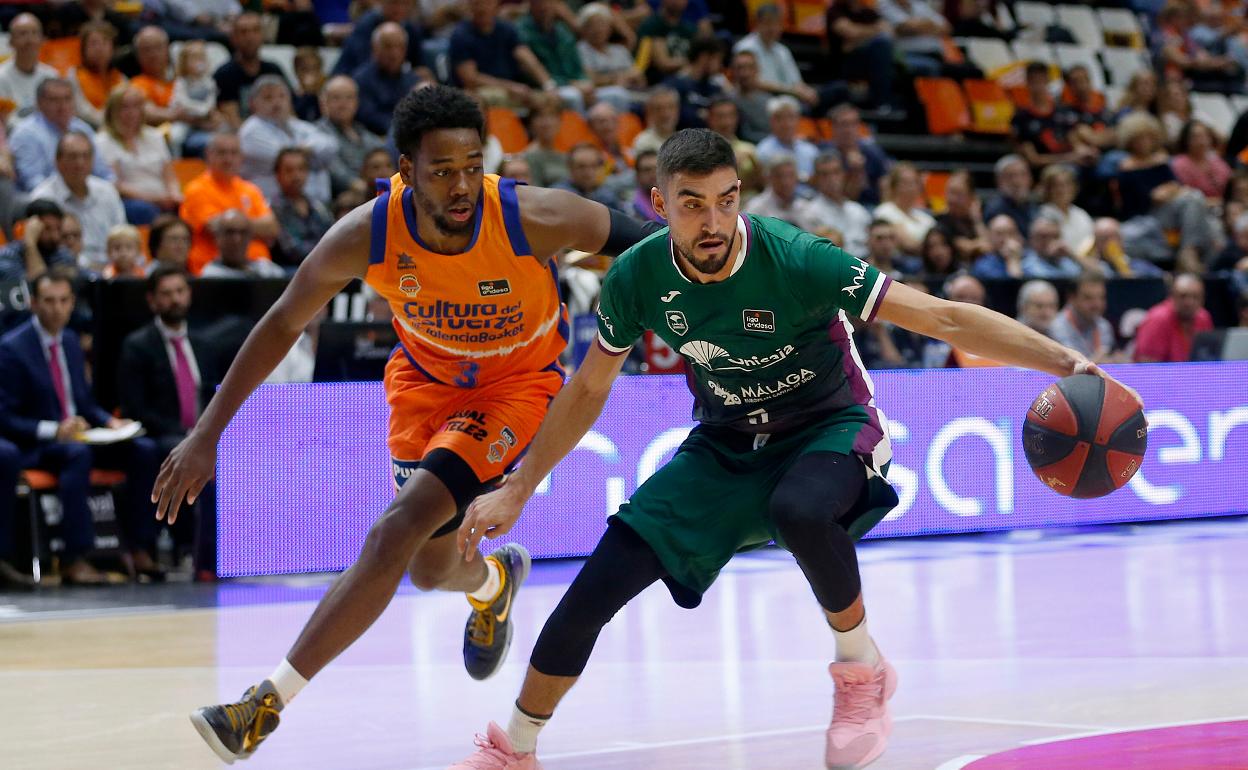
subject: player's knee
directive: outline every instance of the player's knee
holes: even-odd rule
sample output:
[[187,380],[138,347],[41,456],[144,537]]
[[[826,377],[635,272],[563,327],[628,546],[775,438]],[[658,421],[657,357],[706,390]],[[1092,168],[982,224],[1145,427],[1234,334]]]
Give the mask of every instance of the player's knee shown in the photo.
[[775,526],[789,542],[802,539],[835,521],[838,514],[835,501],[812,499],[807,495],[785,490],[782,486],[774,493],[769,505],[769,514]]
[[406,564],[411,551],[415,547],[413,535],[417,528],[417,523],[411,514],[398,505],[392,504],[380,518],[371,527],[365,539],[363,554],[366,558],[382,563],[396,563]]
[[409,565],[408,574],[411,583],[418,589],[422,591],[435,591],[442,587],[445,577],[445,570],[439,565],[431,565],[422,563]]

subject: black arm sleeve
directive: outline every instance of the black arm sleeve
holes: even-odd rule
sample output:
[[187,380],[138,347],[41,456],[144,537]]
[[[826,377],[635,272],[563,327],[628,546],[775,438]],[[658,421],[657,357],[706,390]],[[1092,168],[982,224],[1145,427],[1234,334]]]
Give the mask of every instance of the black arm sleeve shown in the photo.
[[665,226],[652,221],[640,222],[615,209],[609,209],[610,221],[610,230],[604,246],[600,249],[600,253],[612,257],[618,256],[630,247]]

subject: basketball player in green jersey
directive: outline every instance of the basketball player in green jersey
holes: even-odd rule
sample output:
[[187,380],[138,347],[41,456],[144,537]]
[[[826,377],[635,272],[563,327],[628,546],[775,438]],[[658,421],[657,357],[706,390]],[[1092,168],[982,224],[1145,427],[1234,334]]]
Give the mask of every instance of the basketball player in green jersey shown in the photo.
[[697,425],[670,462],[648,479],[622,507],[541,632],[507,731],[492,723],[477,740],[478,751],[453,768],[528,770],[540,767],[534,754],[537,734],[584,668],[600,630],[628,601],[661,578],[680,607],[695,607],[733,553],[775,541],[794,554],[833,630],[837,660],[829,668],[835,688],[834,716],[827,734],[825,762],[829,768],[858,768],[882,755],[892,726],[887,707],[898,677],[868,634],[854,544],[898,502],[886,476],[891,455],[886,425],[875,403],[872,383],[853,346],[849,316],[869,322],[877,317],[996,361],[1063,376],[1084,371],[1106,375],[1077,353],[993,311],[928,296],[897,283],[829,242],[777,220],[738,213],[740,189],[732,147],[712,131],[697,129],[675,133],[660,149],[653,205],[670,224],[617,258],[603,284],[599,312],[599,341],[565,389],[556,397],[523,465],[500,488],[473,503],[459,531],[460,548],[471,559],[481,538],[506,533],[539,483],[594,424],[628,349],[649,328],[685,357]]

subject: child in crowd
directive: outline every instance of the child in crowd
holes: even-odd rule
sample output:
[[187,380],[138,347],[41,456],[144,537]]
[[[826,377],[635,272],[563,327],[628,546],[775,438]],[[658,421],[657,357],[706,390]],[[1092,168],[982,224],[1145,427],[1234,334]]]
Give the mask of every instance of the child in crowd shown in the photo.
[[109,231],[106,242],[106,251],[109,262],[102,275],[106,279],[129,277],[141,278],[145,276],[145,258],[142,252],[142,239],[139,231],[132,225],[124,224],[115,226]]

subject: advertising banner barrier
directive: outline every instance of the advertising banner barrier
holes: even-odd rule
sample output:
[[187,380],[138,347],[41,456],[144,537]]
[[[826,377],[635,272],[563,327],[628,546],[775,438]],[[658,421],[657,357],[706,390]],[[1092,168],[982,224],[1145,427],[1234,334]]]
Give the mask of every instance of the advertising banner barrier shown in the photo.
[[[1248,362],[1109,367],[1115,376],[1142,393],[1150,426],[1148,453],[1142,467],[1126,488],[1099,500],[1078,500],[1060,496],[1038,481],[1026,463],[1020,437],[1027,407],[1052,378],[1044,374],[1012,369],[873,371],[877,404],[888,418],[893,454],[889,477],[899,492],[900,504],[868,537],[892,537],[1197,517],[1248,512]],[[355,560],[367,530],[394,496],[386,441],[387,413],[381,382],[265,385],[252,395],[223,436],[218,455],[218,572],[222,577],[341,570]],[[588,555],[619,504],[671,456],[691,428],[692,399],[681,376],[624,376],[617,381],[603,414],[589,434],[543,483],[514,529],[503,539],[483,542],[490,549],[511,539],[524,543],[536,558]]]

